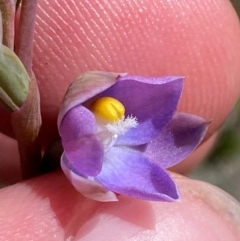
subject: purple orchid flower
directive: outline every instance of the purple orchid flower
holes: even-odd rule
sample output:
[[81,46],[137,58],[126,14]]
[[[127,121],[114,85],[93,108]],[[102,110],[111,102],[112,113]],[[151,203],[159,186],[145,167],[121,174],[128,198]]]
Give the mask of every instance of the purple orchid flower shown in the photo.
[[[174,76],[158,77],[147,77],[101,72],[87,72],[75,80],[69,88],[65,96],[58,118],[58,126],[64,150],[61,160],[61,165],[65,174],[75,188],[85,196],[98,201],[117,201],[116,193],[147,200],[164,201],[173,201],[179,199],[179,191],[174,181],[166,169],[178,163],[191,153],[200,143],[207,130],[208,122],[197,116],[176,112],[183,88],[183,77]],[[125,110],[124,117],[114,122],[108,123],[108,119],[103,123],[93,107],[98,100],[104,99],[103,106],[107,97],[117,101]],[[103,107],[103,112],[108,114],[108,107]]]

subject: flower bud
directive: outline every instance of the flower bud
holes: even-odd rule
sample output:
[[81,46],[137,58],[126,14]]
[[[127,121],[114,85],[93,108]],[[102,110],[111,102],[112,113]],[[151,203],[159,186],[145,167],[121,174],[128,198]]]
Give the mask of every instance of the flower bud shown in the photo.
[[19,109],[27,98],[29,90],[30,78],[25,68],[20,60],[16,54],[10,49],[3,45],[1,46],[0,61],[0,101],[4,106],[12,111],[15,111]]

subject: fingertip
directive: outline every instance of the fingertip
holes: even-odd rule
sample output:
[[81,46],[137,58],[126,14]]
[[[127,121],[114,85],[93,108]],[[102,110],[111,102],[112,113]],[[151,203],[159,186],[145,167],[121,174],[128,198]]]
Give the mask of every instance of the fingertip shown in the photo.
[[145,0],[140,4],[136,1],[112,1],[108,4],[101,1],[83,1],[79,2],[62,0],[49,2],[45,0],[39,3],[38,13],[36,25],[34,68],[40,87],[44,129],[56,133],[56,118],[60,102],[69,83],[78,75],[87,70],[125,71],[132,73],[149,76],[176,75],[186,76],[184,91],[180,107],[181,111],[196,114],[213,121],[209,129],[209,136],[218,129],[233,107],[239,95],[240,83],[239,79],[240,75],[239,61],[240,57],[240,31],[238,19],[230,3],[226,0],[182,1],[177,4],[174,0],[168,1],[149,1]]
[[1,237],[5,240],[10,240],[13,236],[18,237],[22,240],[30,239],[37,240],[66,240],[71,238],[77,240],[115,240],[156,240],[163,239],[175,241],[182,240],[210,241],[214,240],[225,241],[223,240],[237,241],[239,237],[240,233],[239,227],[240,223],[239,215],[240,209],[239,203],[231,197],[222,191],[208,184],[184,178],[178,175],[173,175],[180,189],[181,195],[180,201],[168,203],[160,202],[152,202],[144,201],[122,196],[119,197],[119,202],[113,203],[100,203],[86,199],[72,188],[62,173],[58,172],[50,174],[19,184],[8,187],[0,190],[0,207]]

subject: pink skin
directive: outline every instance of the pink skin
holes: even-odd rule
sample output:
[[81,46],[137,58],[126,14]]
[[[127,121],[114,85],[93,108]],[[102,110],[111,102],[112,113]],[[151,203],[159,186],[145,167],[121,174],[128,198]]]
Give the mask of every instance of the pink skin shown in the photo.
[[67,87],[77,75],[87,70],[104,70],[108,71],[136,73],[143,75],[182,75],[186,76],[184,92],[180,108],[183,111],[197,114],[213,121],[210,128],[209,134],[213,133],[222,123],[226,117],[239,96],[240,83],[238,79],[240,71],[236,63],[240,56],[240,45],[238,44],[240,33],[238,20],[227,0],[214,1],[208,0],[192,1],[188,0],[180,1],[155,1],[143,0],[139,6],[138,1],[114,0],[104,5],[102,1],[82,1],[78,4],[76,0],[64,1],[51,1],[51,8],[47,0],[43,0],[39,3],[34,52],[34,70],[40,84],[45,128],[56,129],[54,120],[57,114],[59,104]]
[[151,202],[143,201],[121,196],[119,202],[115,203],[100,203],[86,199],[75,191],[60,172],[51,174],[9,187],[1,190],[2,197],[0,201],[1,212],[0,213],[1,229],[0,234],[1,240],[23,240],[51,240],[64,241],[71,237],[75,237],[71,240],[91,241],[95,240],[104,241],[154,240],[189,241],[211,241],[215,240],[220,241],[235,241],[239,240],[240,230],[240,207],[238,203],[225,193],[216,188],[205,183],[195,181],[175,175],[176,180],[181,189],[182,200],[174,203]]
[[[239,96],[240,84],[239,79],[240,69],[237,63],[240,58],[240,47],[239,43],[240,33],[238,20],[228,0],[214,1],[210,0],[200,1],[185,0],[180,2],[172,0],[151,1],[147,0],[142,1],[140,6],[137,1],[115,0],[108,4],[96,0],[92,1],[51,1],[51,8],[46,0],[42,0],[38,10],[36,42],[35,47],[34,70],[40,83],[40,89],[42,97],[42,106],[44,118],[43,123],[45,130],[50,130],[47,137],[49,140],[49,133],[57,133],[55,122],[59,104],[68,85],[76,76],[87,70],[100,70],[136,73],[144,75],[186,75],[185,87],[179,110],[199,115],[213,121],[208,133],[208,137],[217,130],[231,110]],[[202,158],[192,158],[188,163],[190,169],[198,163]]]
[[[158,0],[131,1],[127,0],[98,1],[52,0],[39,0],[39,4],[35,40],[33,67],[39,82],[44,125],[43,135],[44,141],[48,142],[57,135],[56,126],[57,111],[62,97],[68,85],[77,75],[86,70],[127,71],[132,74],[153,75],[186,75],[186,81],[180,110],[198,115],[213,120],[208,134],[209,139],[191,156],[185,164],[181,164],[183,169],[187,170],[196,164],[212,146],[215,133],[233,107],[239,95],[240,85],[240,70],[239,66],[240,52],[240,31],[238,18],[227,0]],[[112,204],[103,204],[86,200],[71,187],[62,173],[58,172],[41,177],[0,190],[0,218],[1,226],[0,237],[4,240],[43,240],[65,240],[72,235],[78,240],[172,240],[199,240],[203,241],[214,240],[238,240],[240,235],[239,205],[226,195],[205,184],[182,178],[177,178],[182,195],[181,201],[174,203],[147,202],[120,196],[120,202]],[[1,165],[13,166],[15,172],[19,166],[15,142],[0,135]],[[9,124],[6,113],[1,109],[0,127],[7,133]],[[6,169],[1,166],[0,173],[5,172],[7,178],[13,180],[17,175],[10,176]],[[2,153],[14,153],[11,157]]]

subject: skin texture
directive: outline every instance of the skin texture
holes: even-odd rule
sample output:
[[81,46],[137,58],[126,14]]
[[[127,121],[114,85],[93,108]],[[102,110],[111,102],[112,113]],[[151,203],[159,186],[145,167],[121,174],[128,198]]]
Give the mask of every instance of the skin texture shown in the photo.
[[[107,1],[39,0],[35,39],[33,68],[38,80],[42,101],[43,127],[42,136],[45,144],[57,136],[56,121],[59,104],[68,85],[77,75],[86,70],[127,71],[131,74],[154,75],[186,75],[185,87],[180,107],[181,111],[196,114],[212,121],[206,139],[216,132],[233,107],[239,95],[240,75],[239,61],[240,57],[240,30],[237,16],[227,0],[168,0],[141,0],[119,0]],[[121,197],[120,202],[113,204],[101,204],[85,199],[73,189],[61,173],[54,173],[0,190],[0,221],[1,225],[0,240],[8,240],[13,237],[17,240],[65,240],[72,236],[82,240],[140,240],[151,237],[151,240],[237,240],[239,236],[239,208],[235,202],[224,194],[207,189],[206,185],[186,179],[178,179],[183,201],[174,203],[147,202]],[[12,159],[2,153],[14,153],[12,148],[16,148],[16,143],[10,139],[7,143],[1,134],[0,139],[1,146],[0,158],[10,165],[15,162],[14,171],[17,167],[17,155],[12,154]],[[210,140],[188,160],[191,164],[184,164],[184,168],[189,168],[201,159],[212,145]],[[0,127],[2,132],[10,134],[8,114],[1,109]],[[1,167],[3,173],[5,168]]]
[[59,104],[67,87],[77,75],[87,70],[100,70],[135,73],[142,75],[154,76],[171,75],[181,75],[186,76],[184,91],[180,108],[181,111],[197,114],[212,121],[209,132],[210,135],[221,125],[239,96],[239,83],[238,78],[240,71],[236,62],[240,57],[240,47],[238,43],[240,34],[237,16],[232,13],[233,9],[225,0],[215,1],[191,1],[187,0],[181,1],[154,1],[142,0],[141,5],[134,1],[118,0],[109,2],[99,1],[82,1],[78,3],[74,1],[51,1],[52,8],[49,8],[47,1],[40,0],[38,12],[34,52],[34,71],[40,84],[40,88],[42,99],[42,109],[44,116],[44,126],[53,129],[54,120],[57,114]]
[[[76,192],[61,173],[55,173],[46,175],[42,180],[38,178],[3,189],[0,192],[4,199],[0,199],[0,208],[1,206],[0,219],[1,226],[0,233],[0,240],[20,240],[55,240],[59,241],[70,240],[75,240],[88,241],[97,240],[101,241],[106,240],[136,241],[137,240],[162,240],[179,241],[183,240],[210,241],[214,240],[223,241],[227,240],[231,241],[235,241],[239,240],[240,230],[240,208],[238,203],[228,195],[222,191],[214,187],[204,183],[195,181],[175,175],[175,179],[181,189],[181,201],[173,203],[151,202],[143,201],[121,196],[119,197],[120,201],[115,203],[100,203],[88,200]],[[18,201],[16,206],[16,198]]]

